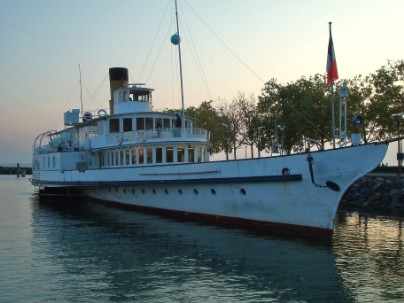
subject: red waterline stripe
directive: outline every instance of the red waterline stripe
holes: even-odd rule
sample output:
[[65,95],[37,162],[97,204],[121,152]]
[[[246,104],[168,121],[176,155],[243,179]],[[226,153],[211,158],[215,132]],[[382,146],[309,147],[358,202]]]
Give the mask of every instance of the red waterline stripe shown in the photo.
[[132,205],[91,198],[95,202],[116,208],[128,210],[132,210],[164,216],[189,221],[195,221],[203,223],[212,223],[219,226],[242,228],[266,233],[273,232],[284,234],[303,236],[303,237],[332,240],[333,230],[313,227],[281,223],[260,221],[233,217],[197,213],[173,210],[136,205]]

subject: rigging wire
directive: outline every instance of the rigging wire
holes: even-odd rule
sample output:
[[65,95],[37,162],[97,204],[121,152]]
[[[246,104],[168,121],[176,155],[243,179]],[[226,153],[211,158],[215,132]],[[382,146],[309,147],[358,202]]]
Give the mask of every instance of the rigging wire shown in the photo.
[[93,93],[91,93],[88,89],[84,83],[83,86],[89,95],[90,97],[88,98],[87,109],[94,101],[98,107],[101,108],[102,108],[102,106],[98,101],[96,98],[98,94],[104,86],[104,85],[108,78],[109,74],[107,73],[104,78],[101,82],[97,87]]
[[60,121],[60,117],[61,117],[64,110],[67,106],[67,105],[70,101],[70,100],[75,92],[77,88],[80,84],[80,81],[78,81],[75,86],[74,88],[71,92],[69,96],[65,102],[58,115],[57,114],[54,121],[51,125],[51,129],[56,128],[55,126],[57,121]]
[[208,82],[201,63],[194,41],[192,38],[192,31],[191,31],[186,18],[186,15],[183,10],[181,6],[180,8],[182,13],[185,26],[183,27],[187,30],[183,31],[184,32],[186,37],[187,37],[186,41],[192,42],[187,44],[190,46],[191,54],[192,55],[200,76],[202,80],[203,84],[208,95],[210,100],[213,100],[211,92],[209,88]]
[[202,18],[191,6],[186,0],[184,0],[184,1],[193,12],[205,26],[231,54],[241,63],[258,79],[263,83],[265,83],[265,81],[248,66],[229,46],[212,30]]
[[[138,82],[140,82],[144,71],[149,59],[153,49],[154,49],[154,45],[156,41],[158,35],[161,29],[165,15],[166,15],[169,5],[172,2],[170,1],[172,0],[168,1],[162,17],[161,18],[160,23],[157,30],[151,45],[146,59],[144,63],[140,73]],[[149,77],[150,79],[150,74]]]
[[[203,19],[192,7],[189,3],[188,1],[184,0],[184,1],[188,6],[191,10],[199,19],[204,25],[216,38],[237,60],[241,63],[258,79],[264,84],[267,83],[256,73],[230,48],[207,24]],[[288,105],[307,122],[315,129],[320,133],[323,134],[323,132],[317,127],[306,117],[292,105]]]

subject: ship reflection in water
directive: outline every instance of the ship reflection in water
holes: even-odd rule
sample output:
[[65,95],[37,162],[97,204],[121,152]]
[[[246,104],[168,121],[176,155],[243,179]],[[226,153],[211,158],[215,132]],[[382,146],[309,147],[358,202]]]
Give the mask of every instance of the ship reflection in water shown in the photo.
[[294,239],[254,234],[247,231],[183,222],[116,209],[88,202],[79,205],[67,200],[64,204],[33,202],[32,244],[35,281],[34,289],[47,289],[47,301],[120,302],[345,302],[389,301],[402,296],[403,258],[401,227],[393,226],[397,221],[383,223],[378,219],[376,228],[371,221],[364,222],[356,215],[340,215],[333,244],[326,245]]

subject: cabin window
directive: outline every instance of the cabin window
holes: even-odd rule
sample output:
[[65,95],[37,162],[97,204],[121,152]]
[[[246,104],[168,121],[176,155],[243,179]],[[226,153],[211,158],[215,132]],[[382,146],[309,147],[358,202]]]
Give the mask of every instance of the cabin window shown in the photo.
[[162,153],[162,148],[156,148],[156,163],[160,163],[164,162],[161,160],[163,160]]
[[146,125],[146,129],[149,130],[149,129],[153,129],[153,118],[146,118],[145,121]]
[[110,161],[112,161],[108,164],[111,166],[115,165],[114,164],[114,160],[115,156],[114,158],[114,152],[111,152],[110,157]]
[[115,164],[113,165],[118,166],[119,164],[119,151],[115,151]]
[[141,148],[138,148],[139,157],[138,158],[138,163],[140,164],[144,164],[144,148],[140,147]]
[[105,155],[104,153],[100,153],[99,156],[99,165],[100,167],[104,167],[105,159],[105,157],[104,159]]
[[132,127],[132,119],[130,118],[124,118],[123,121],[123,131],[125,132],[129,132],[133,130]]
[[144,126],[145,121],[144,120],[146,119],[142,118],[136,118],[136,128],[137,130],[141,130],[145,129],[145,124]]
[[123,165],[124,163],[124,151],[122,150],[120,151],[119,152],[119,165]]
[[56,159],[54,155],[52,159],[52,165],[54,169],[56,166]]
[[163,122],[161,118],[155,118],[155,128],[157,129],[161,129],[163,126]]
[[125,165],[129,165],[131,164],[130,161],[131,157],[130,156],[130,150],[125,150]]
[[183,162],[185,161],[184,157],[185,155],[184,151],[184,147],[179,146],[177,149],[177,162]]
[[166,150],[166,162],[168,163],[172,163],[174,160],[174,152],[173,147],[167,147]]
[[202,156],[203,151],[202,147],[198,147],[197,150],[197,162],[202,162],[202,158],[203,154]]
[[194,159],[194,147],[190,146],[188,148],[188,162],[192,162],[196,161]]
[[132,150],[132,164],[136,164],[138,163],[137,160],[138,156],[136,147],[135,149],[134,147]]
[[120,132],[119,123],[119,119],[110,119],[109,122],[109,129],[110,133],[113,133]]
[[170,128],[170,119],[163,119],[163,128],[168,129]]
[[147,148],[145,149],[146,153],[146,163],[151,164],[149,163],[153,163],[153,149],[151,148]]

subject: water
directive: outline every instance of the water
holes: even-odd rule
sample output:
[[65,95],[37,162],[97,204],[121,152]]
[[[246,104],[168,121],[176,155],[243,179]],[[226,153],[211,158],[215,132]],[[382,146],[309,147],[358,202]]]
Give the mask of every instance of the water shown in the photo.
[[27,178],[18,179],[14,176],[0,176],[0,302],[353,302],[404,302],[404,276],[403,219],[361,216],[356,213],[343,213],[339,215],[332,245],[297,239],[251,233],[245,230],[229,229],[178,221],[111,208],[89,202],[78,205],[69,200],[57,204],[39,202]]

